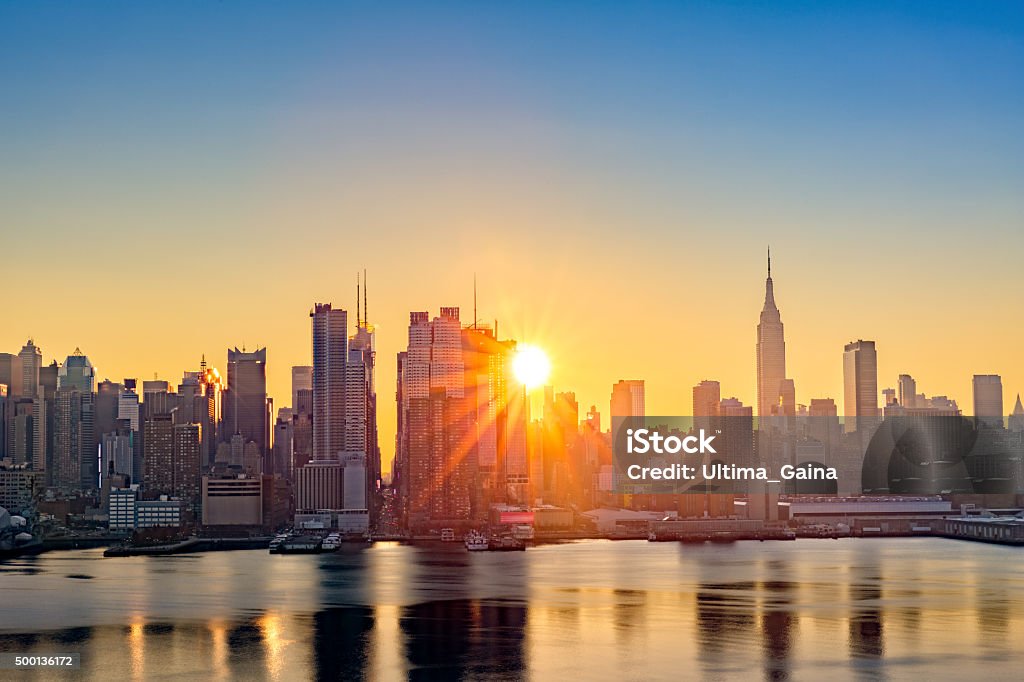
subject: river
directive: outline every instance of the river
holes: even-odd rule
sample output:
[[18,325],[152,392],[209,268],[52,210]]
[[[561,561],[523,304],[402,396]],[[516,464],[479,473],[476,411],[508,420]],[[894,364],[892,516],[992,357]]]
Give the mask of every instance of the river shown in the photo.
[[0,651],[24,653],[80,653],[83,670],[74,679],[410,679],[656,680],[701,679],[1019,679],[1024,662],[1024,549],[934,538],[816,540],[708,545],[595,540],[533,547],[524,552],[470,554],[459,545],[412,546],[393,543],[348,546],[330,555],[270,555],[265,551],[234,551],[164,557],[103,558],[101,550],[57,552],[0,563]]

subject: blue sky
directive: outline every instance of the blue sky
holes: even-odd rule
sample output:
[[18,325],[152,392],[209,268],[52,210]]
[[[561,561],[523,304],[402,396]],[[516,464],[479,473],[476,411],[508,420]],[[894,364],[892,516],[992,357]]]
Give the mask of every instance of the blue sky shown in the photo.
[[[248,341],[272,344],[272,391],[285,396],[288,365],[309,362],[305,312],[313,300],[348,300],[356,269],[368,267],[382,329],[381,352],[388,359],[402,347],[407,311],[470,302],[468,283],[477,271],[491,311],[521,338],[548,332],[556,359],[555,380],[581,391],[581,402],[604,402],[613,380],[646,375],[654,408],[672,414],[687,385],[713,374],[744,400],[752,399],[751,332],[760,303],[764,245],[771,240],[777,264],[780,306],[791,334],[799,401],[839,393],[835,377],[811,362],[812,349],[877,336],[883,372],[915,371],[938,392],[965,393],[971,368],[952,378],[943,360],[957,343],[978,343],[978,331],[961,330],[931,357],[918,351],[922,340],[950,336],[945,306],[997,321],[1024,292],[1019,254],[1024,238],[1024,4],[1018,2],[272,3],[238,2],[44,3],[0,1],[0,221],[8,280],[33,283],[34,296],[8,298],[0,347],[16,350],[30,332],[59,358],[79,345],[114,377],[159,371],[175,378],[192,356]],[[656,311],[686,309],[719,325],[726,340],[691,340],[669,321],[646,360],[587,348],[603,333],[601,315],[618,314],[640,297]],[[148,359],[91,330],[97,309],[67,310],[52,324],[39,308],[66,300],[85,283],[119,298],[92,297],[103,310],[137,310],[124,344],[153,345],[152,329],[179,329],[174,345]],[[1015,323],[981,332],[990,368],[1024,380]],[[657,383],[657,361],[679,351],[691,363]],[[194,328],[196,301],[233,315]],[[928,321],[908,332],[908,310]],[[267,324],[269,308],[292,322]],[[646,264],[624,276],[624,262]],[[124,272],[138,283],[124,291]]]

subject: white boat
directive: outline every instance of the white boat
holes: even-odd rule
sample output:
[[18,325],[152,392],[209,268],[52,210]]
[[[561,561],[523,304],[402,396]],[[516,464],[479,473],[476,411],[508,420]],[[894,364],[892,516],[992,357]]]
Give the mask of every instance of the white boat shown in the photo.
[[489,542],[487,537],[477,532],[471,532],[466,536],[465,543],[467,550],[472,551],[486,551],[489,547]]
[[322,551],[336,551],[341,546],[341,538],[339,533],[330,533],[324,540],[321,547]]
[[534,540],[534,526],[527,524],[518,524],[512,527],[511,532],[512,537],[518,540],[525,541]]

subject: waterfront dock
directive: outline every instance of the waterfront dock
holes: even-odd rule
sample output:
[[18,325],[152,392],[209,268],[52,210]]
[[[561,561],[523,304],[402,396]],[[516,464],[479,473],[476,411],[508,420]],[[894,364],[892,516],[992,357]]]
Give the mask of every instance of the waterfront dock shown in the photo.
[[162,556],[200,552],[240,550],[247,549],[266,549],[270,541],[271,537],[239,538],[202,538],[195,537],[175,543],[146,546],[118,545],[111,547],[104,552],[104,557],[145,556]]

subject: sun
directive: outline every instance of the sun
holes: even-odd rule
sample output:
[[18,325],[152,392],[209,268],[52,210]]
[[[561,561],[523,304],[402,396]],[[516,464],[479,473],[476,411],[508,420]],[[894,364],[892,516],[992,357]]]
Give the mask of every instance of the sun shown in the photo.
[[541,348],[526,344],[520,344],[512,361],[512,367],[515,378],[527,389],[532,389],[544,384],[550,374],[551,364],[546,354]]

